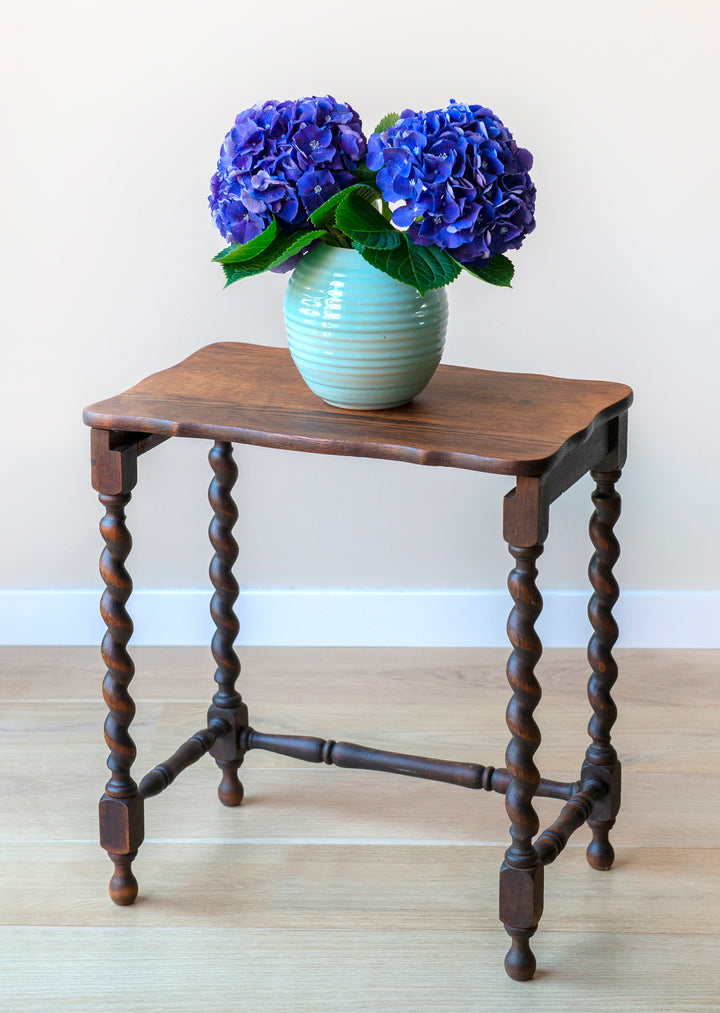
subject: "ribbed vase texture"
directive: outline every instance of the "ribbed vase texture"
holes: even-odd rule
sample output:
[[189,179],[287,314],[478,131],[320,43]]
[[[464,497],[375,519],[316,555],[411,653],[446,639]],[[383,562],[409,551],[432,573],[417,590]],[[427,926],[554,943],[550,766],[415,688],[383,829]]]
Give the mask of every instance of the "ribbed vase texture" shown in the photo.
[[406,403],[425,388],[441,360],[447,327],[448,303],[445,289],[434,289],[421,296],[414,288],[396,281],[366,262],[357,251],[320,244],[302,259],[289,280],[283,307],[290,353],[300,373],[311,390],[329,404],[340,407],[365,410],[395,407]]

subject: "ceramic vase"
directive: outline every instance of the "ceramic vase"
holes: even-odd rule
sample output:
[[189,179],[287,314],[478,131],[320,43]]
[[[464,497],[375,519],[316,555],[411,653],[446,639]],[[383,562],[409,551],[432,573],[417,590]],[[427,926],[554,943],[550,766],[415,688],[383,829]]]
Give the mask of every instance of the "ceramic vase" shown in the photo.
[[448,315],[448,300],[444,289],[432,289],[422,296],[413,287],[394,280],[365,261],[358,251],[319,244],[300,261],[289,280],[283,305],[288,342],[292,358],[308,387],[328,404],[346,409],[373,410],[395,407],[407,403],[424,389],[438,366],[444,347]]

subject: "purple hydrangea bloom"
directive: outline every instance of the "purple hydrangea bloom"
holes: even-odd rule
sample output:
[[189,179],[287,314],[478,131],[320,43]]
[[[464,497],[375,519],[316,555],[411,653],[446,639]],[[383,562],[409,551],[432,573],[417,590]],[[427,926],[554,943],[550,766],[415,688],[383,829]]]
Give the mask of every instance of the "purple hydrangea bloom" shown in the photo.
[[393,212],[393,221],[398,227],[407,228],[409,237],[419,245],[432,245],[448,249],[457,260],[467,263],[486,260],[509,249],[517,249],[535,226],[534,214],[536,189],[528,174],[533,162],[530,152],[518,146],[509,131],[490,109],[477,105],[467,105],[453,101],[445,108],[425,113],[406,110],[395,124],[381,134],[372,134],[368,143],[367,166],[377,173],[377,184],[388,203],[401,203]]
[[313,97],[291,101],[269,101],[241,112],[223,141],[216,171],[211,180],[209,203],[214,222],[225,239],[231,242],[246,242],[263,232],[274,215],[288,232],[307,227],[309,215],[332,195],[356,182],[355,167],[366,156],[367,146],[359,116],[349,105],[337,102],[332,96]]

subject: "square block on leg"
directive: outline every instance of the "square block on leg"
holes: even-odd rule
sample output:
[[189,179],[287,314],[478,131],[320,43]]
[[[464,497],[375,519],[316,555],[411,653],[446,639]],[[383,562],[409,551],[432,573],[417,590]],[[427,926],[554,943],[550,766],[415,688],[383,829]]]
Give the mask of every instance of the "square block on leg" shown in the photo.
[[503,862],[500,871],[499,918],[506,926],[521,929],[535,929],[539,922],[543,909],[544,865],[540,864],[530,869],[517,869]]
[[226,761],[241,760],[244,754],[239,745],[240,735],[249,726],[248,707],[242,703],[233,709],[227,709],[211,706],[207,713],[208,726],[214,720],[220,720],[229,725],[230,729],[227,734],[217,739],[210,750],[210,755],[217,761]]
[[595,802],[590,819],[594,821],[610,821],[615,819],[620,809],[621,793],[621,764],[619,760],[611,767],[606,767],[590,763],[586,761],[582,764],[581,775],[581,781],[584,782],[590,779],[596,779],[607,785],[608,791],[603,797]]
[[144,838],[144,812],[143,799],[138,795],[120,799],[102,795],[99,805],[100,842],[103,849],[114,854],[128,854],[138,850]]

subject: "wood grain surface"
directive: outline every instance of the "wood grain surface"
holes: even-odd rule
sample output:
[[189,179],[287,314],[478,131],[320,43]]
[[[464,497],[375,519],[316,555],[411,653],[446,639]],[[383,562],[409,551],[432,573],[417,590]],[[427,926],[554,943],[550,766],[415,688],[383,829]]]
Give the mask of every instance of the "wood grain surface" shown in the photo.
[[[269,1013],[327,1010],[514,1013],[519,1008],[555,1013],[592,1007],[602,993],[602,1008],[623,1013],[708,1013],[717,1009],[720,910],[719,787],[720,652],[618,650],[620,716],[613,733],[624,768],[624,803],[613,835],[617,856],[612,872],[596,873],[584,860],[588,829],[582,828],[547,872],[545,915],[534,943],[540,970],[528,986],[508,981],[501,967],[508,941],[497,920],[497,870],[509,838],[501,797],[377,773],[309,766],[270,753],[251,752],[243,765],[246,799],[238,810],[218,803],[216,766],[208,755],[147,806],[147,837],[135,865],[142,891],[134,908],[117,908],[106,895],[107,857],[97,844],[97,800],[106,778],[100,657],[93,648],[1,648],[0,653],[0,723],[2,727],[0,909],[0,1010],[190,1010],[203,1007],[221,982],[220,1009]],[[271,730],[323,734],[488,763],[500,760],[506,742],[504,649],[245,649],[240,684],[255,723]],[[137,771],[148,769],[198,727],[214,687],[214,661],[206,648],[135,649]],[[545,735],[535,759],[545,777],[574,777],[587,739],[586,660],[582,651],[547,650],[537,671],[545,691],[539,710]],[[541,827],[555,818],[562,803],[538,798]]]
[[624,413],[632,402],[632,390],[621,383],[566,379],[530,374],[494,372],[442,364],[424,392],[406,406],[380,411],[352,411],[328,406],[305,387],[286,349],[239,343],[218,343],[204,347],[176,366],[150,376],[123,393],[85,408],[83,420],[93,428],[229,441],[317,453],[379,458],[513,475],[542,475],[574,447],[591,437],[597,426]]

